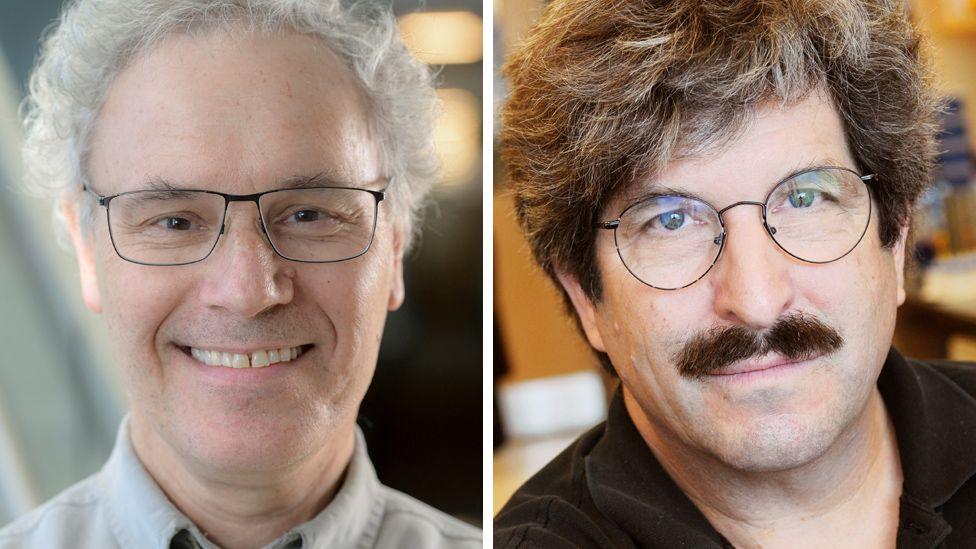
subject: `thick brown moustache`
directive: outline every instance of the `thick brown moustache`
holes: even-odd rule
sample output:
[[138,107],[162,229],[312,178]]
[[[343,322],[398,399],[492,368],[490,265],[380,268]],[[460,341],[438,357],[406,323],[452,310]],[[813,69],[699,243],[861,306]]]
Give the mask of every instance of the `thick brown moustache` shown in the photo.
[[834,352],[844,344],[843,338],[836,330],[809,314],[796,312],[785,315],[768,330],[761,333],[738,326],[711,329],[698,334],[677,353],[674,360],[680,374],[686,377],[698,379],[719,371],[739,361],[753,357],[760,357],[772,352],[777,353],[790,360],[802,360]]

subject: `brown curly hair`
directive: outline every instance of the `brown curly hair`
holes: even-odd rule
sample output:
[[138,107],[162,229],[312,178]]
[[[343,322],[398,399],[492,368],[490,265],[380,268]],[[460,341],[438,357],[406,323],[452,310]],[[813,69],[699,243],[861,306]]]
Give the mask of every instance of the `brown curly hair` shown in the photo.
[[910,223],[913,205],[928,184],[934,157],[939,108],[920,35],[909,21],[899,0],[554,0],[503,68],[512,88],[502,113],[501,152],[509,171],[519,219],[537,260],[553,279],[557,269],[575,277],[591,299],[600,299],[601,283],[594,252],[595,224],[607,202],[638,178],[653,175],[676,157],[700,154],[734,138],[756,106],[768,100],[789,104],[818,89],[831,97],[842,119],[848,144],[861,173],[879,174],[872,188],[878,208],[880,241],[888,248],[897,241],[900,228]]

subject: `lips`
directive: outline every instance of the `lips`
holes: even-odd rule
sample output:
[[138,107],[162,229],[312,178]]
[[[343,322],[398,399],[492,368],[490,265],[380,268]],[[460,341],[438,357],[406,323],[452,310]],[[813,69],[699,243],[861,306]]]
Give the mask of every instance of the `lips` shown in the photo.
[[207,348],[203,346],[180,346],[181,350],[195,359],[199,363],[209,366],[241,369],[246,368],[261,368],[277,364],[287,363],[296,359],[309,349],[312,345],[299,345],[261,348],[252,350],[234,351],[227,351],[219,349]]
[[795,365],[812,359],[817,357],[790,359],[776,355],[772,355],[756,360],[749,360],[737,362],[731,366],[712,373],[711,375],[719,377],[761,372],[778,368]]

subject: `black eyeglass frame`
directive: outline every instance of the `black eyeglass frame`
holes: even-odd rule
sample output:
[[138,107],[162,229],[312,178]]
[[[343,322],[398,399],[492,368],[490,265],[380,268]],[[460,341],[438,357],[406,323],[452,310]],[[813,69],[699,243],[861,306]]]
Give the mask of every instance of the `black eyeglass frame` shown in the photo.
[[[177,263],[152,263],[137,261],[126,257],[119,251],[114,238],[111,221],[110,204],[112,200],[118,197],[137,193],[158,191],[154,189],[141,189],[105,196],[98,194],[87,185],[83,185],[83,190],[94,196],[99,206],[105,207],[110,240],[117,255],[122,259],[131,263],[148,266],[181,266],[202,262],[212,254],[225,230],[226,213],[230,202],[253,202],[258,210],[261,230],[275,254],[284,259],[294,262],[320,264],[341,262],[357,258],[368,252],[374,239],[378,220],[378,205],[385,199],[388,186],[381,190],[375,190],[344,186],[322,186],[276,189],[245,195],[238,195],[203,189],[164,189],[157,192],[189,192],[202,193],[220,196],[225,200],[218,234],[205,256],[197,260]],[[296,259],[288,256],[279,251],[268,233],[263,211],[259,201],[264,195],[293,190],[320,190],[322,189],[340,189],[360,191],[370,194],[374,199],[374,214],[370,237],[363,250],[355,255],[341,259],[320,261]]]
[[[877,174],[860,175],[855,170],[840,166],[819,166],[794,173],[778,181],[767,194],[763,202],[751,201],[739,201],[719,210],[709,203],[698,197],[677,193],[668,196],[690,199],[704,204],[716,212],[722,232],[713,240],[720,247],[712,262],[699,277],[685,285],[673,288],[667,288],[656,286],[645,281],[634,272],[624,259],[617,238],[617,231],[620,221],[629,210],[649,200],[649,198],[642,198],[630,204],[613,220],[594,222],[596,228],[614,231],[614,242],[617,254],[627,271],[643,284],[652,288],[669,291],[684,289],[694,284],[706,276],[718,261],[724,249],[727,235],[723,214],[734,207],[742,205],[754,205],[760,207],[763,228],[777,247],[790,256],[800,261],[813,264],[825,264],[837,261],[851,253],[859,244],[868,230],[873,210],[873,193],[868,181],[875,180]],[[808,173],[825,170],[841,170],[852,173],[860,179],[868,191],[868,210],[867,221],[861,234],[851,247],[841,255],[833,259],[825,261],[811,261],[798,256],[786,249],[775,237],[775,228],[768,225],[766,207],[773,193],[783,184],[790,180]]]

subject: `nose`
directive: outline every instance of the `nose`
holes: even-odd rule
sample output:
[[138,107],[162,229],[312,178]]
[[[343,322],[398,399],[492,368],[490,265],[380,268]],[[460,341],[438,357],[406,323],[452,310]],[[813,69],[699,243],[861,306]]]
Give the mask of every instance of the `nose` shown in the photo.
[[724,210],[723,217],[726,233],[724,248],[709,280],[714,292],[714,308],[718,316],[733,323],[759,330],[771,327],[792,305],[795,298],[795,290],[790,271],[791,258],[781,251],[772,240],[762,224],[760,205],[749,203],[737,208]]
[[209,270],[201,287],[201,297],[205,305],[220,308],[249,318],[255,317],[276,306],[288,303],[293,299],[294,290],[293,281],[295,274],[294,267],[274,253],[265,235],[255,205],[238,204],[237,212],[231,211],[236,204],[231,204],[226,215],[224,231],[211,255],[202,264]]

